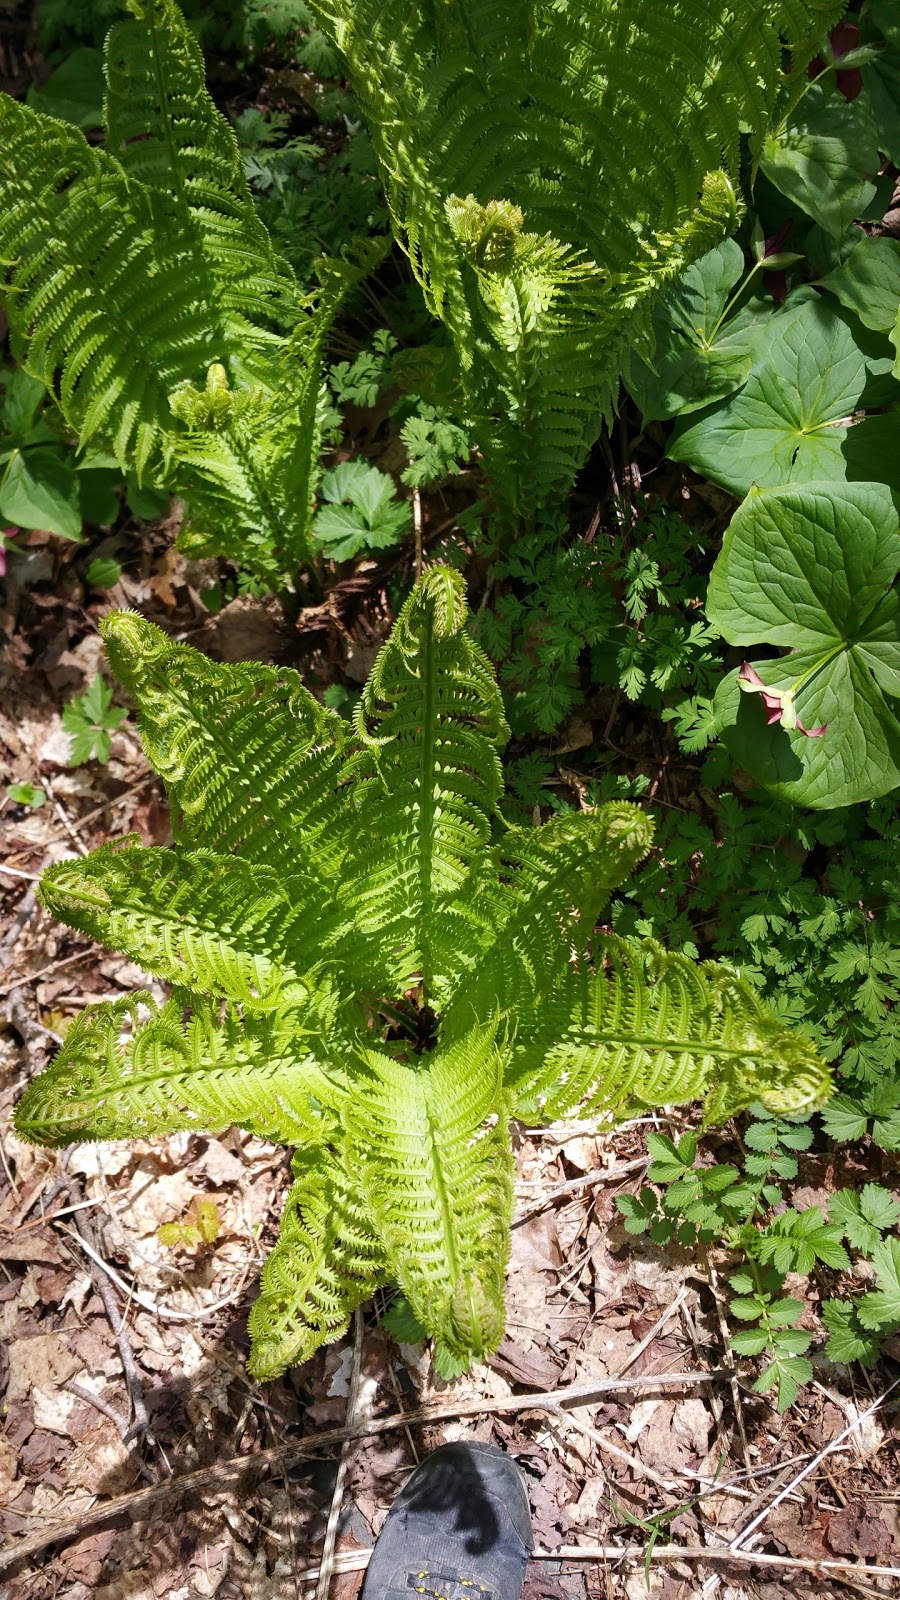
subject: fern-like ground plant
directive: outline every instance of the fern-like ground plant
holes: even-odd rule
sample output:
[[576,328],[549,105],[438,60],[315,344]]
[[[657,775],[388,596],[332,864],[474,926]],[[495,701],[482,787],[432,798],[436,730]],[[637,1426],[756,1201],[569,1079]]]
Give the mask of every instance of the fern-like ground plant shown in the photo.
[[828,1095],[828,1070],[807,1041],[781,1024],[732,972],[594,931],[602,905],[649,849],[653,822],[638,806],[615,802],[531,828],[508,826],[499,814],[505,722],[492,666],[467,631],[463,580],[438,566],[419,581],[378,657],[351,726],[321,706],[294,671],[252,664],[216,665],[131,612],[112,613],[102,625],[110,663],[135,700],[146,754],[169,789],[176,846],[147,849],[131,837],[50,869],[41,882],[41,901],[66,923],[121,951],[175,987],[159,1010],[146,994],[90,1008],[75,1022],[53,1064],[29,1087],[14,1115],[21,1136],[47,1144],[239,1126],[296,1147],[293,1184],[251,1321],[253,1372],[271,1377],[343,1332],[353,1311],[383,1281],[399,1283],[420,1323],[458,1357],[484,1356],[501,1341],[512,1188],[510,1117],[619,1116],[704,1095],[706,1120],[720,1120],[755,1100],[778,1112],[798,1112]]
[[802,70],[844,5],[827,0],[437,0],[309,0],[317,19],[342,52],[378,156],[396,237],[406,251],[431,309],[447,326],[456,352],[461,389],[500,509],[508,520],[528,522],[567,490],[610,409],[629,348],[646,336],[654,297],[686,267],[722,240],[736,224],[741,132],[749,132],[750,158],[755,165],[771,120],[784,116],[806,81]]
[[255,213],[235,135],[206,90],[203,55],[175,0],[127,0],[131,16],[111,29],[106,44],[105,147],[89,144],[80,129],[0,94],[0,296],[8,315],[16,357],[47,386],[81,446],[112,453],[121,467],[181,494],[187,500],[189,549],[230,554],[272,575],[293,570],[305,555],[321,438],[318,423],[322,354],[332,322],[345,294],[377,257],[381,246],[361,246],[355,260],[321,261],[319,291],[306,295]]

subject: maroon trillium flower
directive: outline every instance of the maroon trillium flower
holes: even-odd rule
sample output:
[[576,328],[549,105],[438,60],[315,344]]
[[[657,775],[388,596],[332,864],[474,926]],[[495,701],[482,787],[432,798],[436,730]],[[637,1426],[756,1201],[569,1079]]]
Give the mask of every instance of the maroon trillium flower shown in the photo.
[[[829,37],[833,61],[838,64],[841,57],[858,48],[860,37],[859,27],[851,23],[844,22],[837,25],[832,31]],[[854,67],[842,70],[838,67],[835,76],[836,86],[847,101],[853,101],[860,93],[863,87],[860,67]],[[817,56],[809,64],[807,71],[809,78],[813,79],[825,70],[827,64],[822,56]]]
[[797,731],[807,737],[814,738],[822,737],[827,729],[827,723],[807,729],[798,718],[791,690],[776,690],[767,686],[751,664],[744,660],[739,673],[738,680],[740,688],[745,692],[757,692],[761,694],[766,711],[767,725],[778,723],[788,731]]

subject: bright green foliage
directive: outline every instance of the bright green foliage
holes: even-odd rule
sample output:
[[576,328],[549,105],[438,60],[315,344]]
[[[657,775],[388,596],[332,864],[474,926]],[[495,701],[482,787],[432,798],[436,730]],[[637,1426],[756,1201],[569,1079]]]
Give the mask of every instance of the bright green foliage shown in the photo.
[[828,1095],[828,1071],[806,1042],[780,1025],[732,974],[609,937],[592,944],[595,921],[612,890],[648,850],[653,825],[638,807],[618,801],[532,829],[503,825],[499,752],[508,734],[488,660],[467,632],[463,582],[451,569],[433,568],[413,590],[358,702],[352,727],[321,706],[288,669],[215,665],[131,613],[115,613],[102,624],[111,662],[135,700],[146,751],[170,791],[177,846],[149,851],[131,839],[51,869],[42,880],[42,902],[70,924],[119,949],[177,988],[159,1011],[144,996],[88,1009],[69,1032],[60,1054],[20,1101],[15,1120],[21,1135],[45,1143],[240,1125],[298,1147],[282,1236],[266,1269],[252,1323],[255,1373],[269,1377],[344,1330],[352,1311],[384,1276],[397,1280],[418,1321],[445,1346],[444,1363],[495,1350],[503,1331],[503,1278],[511,1201],[510,1114],[535,1108],[611,1115],[704,1094],[709,1117],[723,1117],[758,1096],[775,1110],[796,1110]]
[[273,570],[290,569],[304,553],[318,449],[317,413],[323,345],[341,298],[372,261],[324,263],[316,295],[301,295],[290,266],[276,254],[254,209],[234,135],[205,90],[202,55],[174,0],[131,0],[132,17],[111,30],[106,46],[106,147],[91,146],[76,128],[1,97],[0,244],[7,310],[17,351],[30,373],[48,385],[79,442],[109,448],[121,466],[182,492],[189,506],[187,546],[195,551],[230,550]]
[[865,405],[864,394],[873,368],[891,366],[869,355],[864,347],[865,329],[856,334],[828,298],[795,301],[793,295],[767,329],[747,383],[729,398],[690,415],[677,426],[667,453],[741,497],[753,488],[813,482],[885,481],[900,491],[900,415],[892,412],[852,419]]
[[[749,126],[756,156],[776,106],[798,94],[802,67],[841,8],[826,0],[638,0],[624,9],[616,0],[475,2],[451,7],[366,0],[312,0],[314,14],[342,51],[375,145],[395,229],[433,312],[445,322],[454,342],[466,404],[497,503],[510,521],[526,520],[568,488],[611,405],[628,349],[645,334],[652,297],[685,266],[720,242],[735,224],[740,129]],[[782,44],[793,51],[793,81],[782,73]]]
[[408,502],[398,500],[392,479],[362,459],[344,461],[323,476],[319,491],[323,503],[313,521],[312,530],[325,555],[338,562],[351,559],[364,549],[385,549],[397,544],[411,524],[412,514]]
[[[768,724],[759,693],[741,694],[737,671],[726,678],[717,695],[716,706],[726,743],[736,758],[778,796],[810,806],[835,807],[883,794],[900,784],[900,727],[895,708],[900,692],[900,606],[892,584],[900,564],[900,519],[891,491],[882,484],[813,484],[752,493],[733,518],[711,578],[707,607],[710,618],[731,644],[787,646],[788,656],[752,663],[757,674],[780,699],[781,719]],[[818,736],[808,737],[802,729],[825,728]]]
[[113,522],[120,506],[112,487],[122,480],[113,463],[98,464],[90,455],[78,460],[70,444],[59,437],[59,429],[49,426],[46,386],[21,369],[0,374],[4,389],[0,406],[0,518],[20,528],[37,528],[74,540],[81,540],[83,521]]
[[877,1359],[881,1337],[900,1324],[900,1241],[881,1238],[900,1219],[900,1205],[880,1186],[868,1183],[859,1193],[840,1189],[832,1198],[827,1222],[818,1206],[774,1212],[784,1201],[782,1184],[797,1179],[797,1154],[811,1146],[814,1134],[807,1121],[772,1117],[758,1104],[744,1137],[741,1165],[697,1162],[697,1137],[688,1132],[677,1141],[657,1133],[648,1135],[650,1186],[616,1199],[628,1233],[646,1233],[659,1245],[675,1239],[684,1246],[719,1241],[745,1257],[740,1269],[730,1275],[730,1314],[745,1326],[730,1335],[734,1352],[749,1357],[765,1356],[767,1363],[753,1385],[757,1393],[776,1389],[779,1412],[791,1405],[801,1385],[811,1380],[813,1369],[806,1355],[815,1335],[799,1325],[806,1310],[804,1300],[784,1294],[787,1274],[812,1275],[822,1267],[850,1275],[851,1262],[841,1239],[873,1260],[880,1290],[851,1301],[826,1300],[820,1310],[830,1334],[826,1353],[836,1362],[862,1361],[870,1366]]
[[100,674],[97,674],[83,696],[76,696],[64,707],[61,718],[63,728],[70,735],[71,745],[69,764],[76,767],[93,758],[105,763],[109,758],[111,747],[110,734],[118,728],[127,716],[127,711],[113,705],[113,691]]

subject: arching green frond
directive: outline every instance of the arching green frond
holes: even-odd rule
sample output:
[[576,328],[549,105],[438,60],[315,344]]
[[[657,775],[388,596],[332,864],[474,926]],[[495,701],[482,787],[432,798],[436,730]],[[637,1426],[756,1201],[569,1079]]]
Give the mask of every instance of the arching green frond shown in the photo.
[[252,1321],[255,1373],[270,1377],[338,1334],[384,1273],[400,1283],[422,1325],[459,1357],[488,1355],[502,1339],[511,1196],[510,1114],[623,1113],[701,1096],[711,1122],[757,1099],[776,1113],[808,1109],[829,1093],[828,1070],[807,1041],[782,1025],[731,971],[594,932],[608,895],[649,849],[653,822],[638,806],[618,801],[532,829],[503,828],[497,751],[507,732],[490,665],[465,632],[465,598],[458,574],[437,567],[418,583],[374,669],[352,731],[307,692],[296,674],[275,668],[216,665],[132,613],[113,613],[102,625],[112,663],[135,699],[147,753],[169,786],[181,845],[149,850],[131,840],[48,870],[41,898],[68,923],[113,944],[180,987],[160,1010],[146,994],[89,1009],[75,1022],[53,1064],[32,1083],[14,1113],[18,1133],[41,1144],[240,1126],[301,1148],[283,1227]]
[[607,1114],[616,1119],[648,1109],[704,1097],[706,1122],[719,1122],[755,1101],[782,1115],[807,1110],[824,1101],[832,1091],[828,1068],[810,1043],[778,1020],[749,986],[715,963],[698,965],[649,941],[637,945],[608,934],[595,943],[595,970],[571,969],[519,1036],[508,1073],[517,1112],[553,1120],[559,1116]]
[[[240,1010],[177,995],[158,1010],[150,996],[140,992],[120,1001],[90,1007],[75,1021],[53,1063],[33,1081],[17,1106],[13,1121],[22,1138],[57,1147],[74,1141],[150,1136],[182,1130],[214,1132],[235,1122],[267,1139],[299,1144],[329,1136],[333,1120],[325,1108],[344,1094],[339,1066],[329,1059],[329,1029],[333,1004],[326,993],[302,1011],[263,1012],[242,1016]],[[140,1007],[150,1012],[148,1020],[139,1020]]]
[[396,1061],[383,1052],[365,1051],[366,1077],[356,1081],[345,1111],[351,1169],[359,1172],[369,1209],[385,1245],[390,1273],[400,1284],[421,1324],[456,1353],[483,1356],[498,1347],[504,1327],[503,1278],[509,1246],[508,1226],[512,1200],[510,1143],[502,1081],[502,1056],[495,1043],[495,1026],[474,1028],[451,1047],[420,1058],[418,1069]]
[[446,949],[445,963],[450,975],[441,997],[446,1007],[445,1028],[452,1034],[498,1005],[504,1015],[517,1016],[550,990],[575,951],[583,951],[611,890],[627,878],[650,847],[654,827],[649,814],[626,802],[611,802],[593,811],[557,817],[537,829],[511,828],[490,852],[480,881],[450,904],[446,930],[457,949]]
[[[431,309],[446,322],[455,343],[465,396],[499,504],[510,520],[533,517],[543,502],[567,489],[597,433],[629,346],[645,337],[651,300],[669,279],[733,228],[742,129],[749,129],[753,153],[822,37],[843,12],[840,0],[504,0],[433,4],[428,0],[310,0],[319,21],[343,52],[379,158],[396,237],[406,249]],[[792,51],[792,74],[783,73],[783,47]]]
[[372,1229],[361,1194],[350,1179],[340,1151],[313,1146],[297,1152],[293,1162],[295,1180],[283,1208],[279,1238],[263,1269],[260,1295],[251,1311],[249,1325],[252,1347],[247,1369],[260,1380],[273,1378],[309,1357],[321,1344],[335,1341],[346,1331],[354,1309],[371,1296],[382,1277],[385,1261],[383,1249]]
[[326,954],[328,933],[314,913],[310,882],[285,879],[257,863],[218,857],[207,851],[192,853],[142,847],[136,835],[104,846],[82,859],[58,863],[44,874],[39,892],[42,903],[61,920],[109,946],[124,952],[143,969],[187,989],[219,995],[253,1006],[302,1001],[317,978],[303,978]]
[[358,747],[348,763],[357,827],[353,847],[344,865],[340,898],[362,932],[376,935],[386,949],[403,946],[404,971],[420,972],[428,989],[434,981],[432,949],[436,933],[436,907],[441,898],[460,888],[483,854],[502,787],[502,773],[497,752],[508,736],[500,695],[489,661],[464,628],[466,609],[462,579],[451,569],[435,568],[417,585],[379,655],[356,710],[354,729]]
[[235,374],[254,375],[254,354],[278,342],[278,329],[287,332],[297,320],[298,290],[290,266],[273,251],[268,234],[255,213],[235,135],[207,92],[202,50],[173,0],[130,0],[132,17],[117,24],[107,36],[105,55],[107,94],[105,104],[106,146],[130,180],[144,186],[160,227],[169,226],[173,243],[198,285],[206,277],[213,297],[207,311],[217,324],[217,360],[234,365]]
[[295,671],[252,664],[221,665],[188,646],[173,644],[161,630],[136,614],[119,612],[100,623],[111,665],[138,705],[138,722],[148,759],[163,779],[173,804],[176,835],[187,846],[212,848],[222,855],[232,851],[281,873],[307,872],[322,878],[335,870],[342,855],[345,806],[339,789],[347,723],[316,701]]
[[113,28],[107,43],[107,148],[96,148],[75,128],[0,95],[0,287],[17,349],[29,370],[45,382],[79,441],[109,446],[121,464],[179,493],[188,501],[188,541],[192,550],[238,555],[273,577],[305,557],[321,440],[316,421],[323,347],[341,300],[381,253],[378,245],[363,247],[354,258],[321,265],[319,290],[301,295],[290,265],[274,251],[249,194],[234,133],[205,89],[202,54],[175,0],[134,0],[132,17]]

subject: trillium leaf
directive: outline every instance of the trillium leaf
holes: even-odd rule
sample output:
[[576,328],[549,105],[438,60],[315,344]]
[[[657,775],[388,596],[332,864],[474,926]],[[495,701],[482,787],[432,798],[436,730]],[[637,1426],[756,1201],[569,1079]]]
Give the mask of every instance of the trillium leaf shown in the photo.
[[82,517],[78,475],[52,447],[25,451],[13,450],[0,486],[0,515],[19,526],[33,529],[38,528],[80,543],[82,532]]
[[895,326],[900,305],[900,241],[863,235],[846,260],[835,270],[822,280],[822,286],[834,294],[839,301],[856,315],[865,326],[875,331],[891,331]]
[[[691,265],[655,306],[652,316],[654,347],[652,362],[634,361],[626,383],[645,420],[663,420],[694,411],[734,392],[747,380],[764,330],[769,330],[773,316],[783,317],[788,310],[774,311],[770,302],[752,300],[726,322],[723,316],[731,296],[744,272],[743,251],[730,239]],[[797,308],[797,296],[791,301],[790,316]]]
[[673,460],[681,461],[737,495],[745,496],[754,484],[774,487],[789,483],[879,479],[900,484],[900,416],[870,417],[851,426],[849,421],[865,388],[868,372],[867,360],[844,321],[824,300],[804,304],[795,317],[782,326],[743,388],[728,400],[706,410],[676,429],[668,454]]
[[707,605],[710,619],[731,644],[783,646],[793,653],[752,664],[767,687],[792,694],[799,722],[808,729],[826,723],[824,735],[815,739],[776,723],[767,725],[760,697],[741,693],[735,671],[720,685],[715,704],[722,738],[738,762],[781,798],[816,808],[833,808],[873,798],[900,785],[900,729],[893,697],[900,697],[900,598],[890,586],[900,566],[900,520],[891,491],[879,483],[837,486],[822,483],[753,492],[733,519],[712,574]]
[[787,126],[766,138],[760,165],[766,176],[781,193],[810,216],[838,242],[851,223],[863,212],[876,191],[872,179],[878,174],[879,164],[875,130],[865,101],[848,102],[833,87],[829,93],[819,84],[809,90]]

